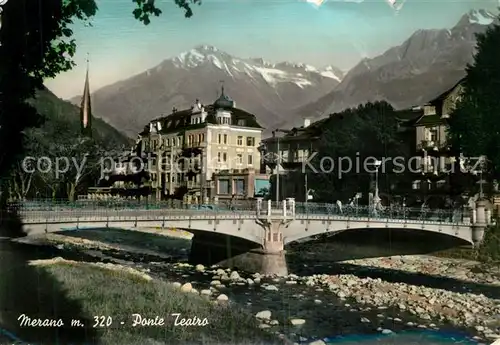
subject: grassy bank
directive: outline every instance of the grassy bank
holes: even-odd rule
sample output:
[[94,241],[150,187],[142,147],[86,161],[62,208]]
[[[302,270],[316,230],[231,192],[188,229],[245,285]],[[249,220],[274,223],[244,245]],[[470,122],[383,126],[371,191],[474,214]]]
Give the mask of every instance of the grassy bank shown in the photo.
[[500,263],[500,225],[491,226],[486,229],[483,241],[480,246],[473,248],[455,248],[433,254],[437,256],[464,259],[475,260],[490,264],[496,264]]
[[[36,261],[13,270],[0,272],[1,298],[0,324],[6,329],[31,344],[98,344],[102,345],[191,344],[223,344],[276,343],[276,338],[258,328],[258,324],[254,317],[237,308],[226,303],[216,303],[196,294],[183,292],[166,282],[155,280],[142,273],[114,265],[92,264],[62,260]],[[63,319],[65,326],[57,328],[32,328],[20,327],[17,319],[21,313],[33,318]],[[132,314],[140,314],[146,318],[154,318],[158,316],[165,319],[163,326],[132,327]],[[208,322],[207,326],[175,326],[173,313],[181,314],[180,318],[197,318]],[[95,326],[94,316],[103,316],[104,323],[112,317],[112,324],[106,327]],[[85,327],[71,327],[71,319],[81,320]]]

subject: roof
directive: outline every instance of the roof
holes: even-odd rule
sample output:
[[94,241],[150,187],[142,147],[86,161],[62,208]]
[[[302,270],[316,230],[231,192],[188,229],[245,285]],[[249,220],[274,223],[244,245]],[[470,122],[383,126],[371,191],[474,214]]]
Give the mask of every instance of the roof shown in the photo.
[[[418,118],[413,121],[408,123],[417,126],[436,125],[445,123],[445,120],[439,115],[425,115],[422,113]],[[465,77],[460,78],[454,85],[438,96],[426,103],[428,105],[434,105],[437,103],[442,101],[461,84],[465,81]]]
[[447,90],[436,97],[427,102],[427,104],[433,104],[441,101],[445,99],[449,94],[455,90],[455,88],[461,84],[465,81],[465,77],[460,78],[454,85],[447,89]]
[[[198,113],[193,113],[192,109],[184,109],[153,120],[148,123],[140,134],[145,135],[149,133],[149,124],[159,122],[162,124],[160,133],[165,134],[206,127],[207,124],[217,124],[215,116],[217,107],[213,105],[209,105],[204,107],[207,113],[206,122],[195,124],[191,124],[191,116]],[[230,110],[232,114],[231,118],[232,122],[232,125],[237,126],[262,129],[263,128],[257,121],[256,116],[241,109],[235,108],[231,108]],[[244,120],[243,124],[239,124],[240,120]]]
[[219,98],[214,102],[214,107],[219,108],[233,108],[234,106],[234,102],[229,96],[225,95],[224,91],[224,87],[222,86],[221,90],[221,94]]
[[415,126],[427,126],[443,124],[447,121],[446,120],[440,116],[436,114],[433,115],[430,115],[422,116],[416,121],[414,123]]
[[[306,127],[303,126],[299,127],[295,127],[287,131],[287,132],[284,136],[280,137],[280,140],[300,141],[301,140],[313,140],[318,138],[322,133],[325,123],[330,120],[330,118],[326,118],[315,122]],[[278,139],[275,137],[271,137],[263,140],[265,142],[271,142]]]

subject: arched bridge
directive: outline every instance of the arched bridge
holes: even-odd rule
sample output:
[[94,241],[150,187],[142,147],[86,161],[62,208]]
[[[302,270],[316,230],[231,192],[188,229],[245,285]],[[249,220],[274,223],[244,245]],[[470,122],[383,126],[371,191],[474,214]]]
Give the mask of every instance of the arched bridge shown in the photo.
[[33,234],[88,228],[114,228],[135,229],[155,227],[184,229],[188,231],[214,233],[233,236],[253,242],[270,252],[283,250],[284,245],[300,239],[326,233],[333,234],[344,231],[369,228],[375,231],[382,228],[426,231],[448,235],[473,244],[481,241],[485,228],[491,220],[483,203],[478,202],[475,210],[471,210],[470,215],[458,210],[439,210],[425,211],[406,208],[394,209],[386,208],[383,212],[366,207],[357,207],[341,210],[331,204],[296,204],[293,199],[288,199],[278,204],[258,200],[251,208],[235,210],[218,209],[216,205],[209,205],[196,209],[167,208],[155,209],[143,209],[100,207],[83,207],[75,210],[63,207],[35,208],[21,208],[20,213],[25,231],[28,235]]

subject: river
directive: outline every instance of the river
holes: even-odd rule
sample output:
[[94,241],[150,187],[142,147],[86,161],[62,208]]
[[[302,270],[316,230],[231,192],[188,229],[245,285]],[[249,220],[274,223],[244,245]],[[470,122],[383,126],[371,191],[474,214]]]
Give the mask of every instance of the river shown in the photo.
[[[266,310],[272,312],[272,319],[279,322],[269,330],[284,335],[296,342],[305,343],[315,340],[321,340],[326,343],[359,344],[398,344],[402,345],[423,344],[478,344],[472,337],[476,334],[471,328],[456,328],[449,323],[432,320],[424,322],[417,316],[409,312],[392,307],[371,307],[349,299],[343,300],[319,286],[309,286],[302,284],[290,284],[289,280],[268,277],[261,280],[261,284],[229,284],[221,290],[231,300],[253,314]],[[207,289],[214,277],[212,273],[200,272],[177,265],[174,261],[182,261],[186,259],[189,247],[189,240],[171,239],[175,243],[169,251],[173,262],[150,255],[118,251],[88,249],[84,252],[51,246],[37,246],[18,244],[16,249],[26,253],[30,259],[45,259],[59,256],[69,260],[92,261],[112,261],[142,269],[147,269],[152,276],[169,281],[182,283],[191,282],[196,290]],[[327,273],[331,275],[348,273],[363,277],[370,276],[385,280],[411,284],[428,285],[443,289],[457,290],[456,283],[443,278],[409,275],[403,272],[396,274],[379,269],[368,269],[327,262],[318,262],[317,258],[301,254],[299,249],[289,248],[289,269],[298,275],[305,276],[322,273]],[[99,238],[101,232],[97,230],[85,230],[85,235],[74,232],[72,236],[94,239]],[[492,287],[486,293],[500,299],[500,288]],[[307,320],[302,326],[293,326],[288,322],[292,318]],[[243,278],[251,277],[250,273],[238,272]],[[266,289],[261,286],[272,285],[277,289]],[[478,293],[485,293],[480,287],[476,287]],[[469,288],[473,293],[475,288],[472,284]],[[123,240],[117,240],[124,246]]]

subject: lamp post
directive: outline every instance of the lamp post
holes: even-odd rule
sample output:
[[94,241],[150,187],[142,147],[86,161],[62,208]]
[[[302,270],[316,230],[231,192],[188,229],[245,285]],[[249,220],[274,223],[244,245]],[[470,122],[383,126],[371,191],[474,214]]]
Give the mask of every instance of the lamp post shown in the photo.
[[382,164],[382,162],[378,160],[376,160],[373,164],[375,167],[375,194],[373,198],[373,202],[375,207],[377,208],[380,202],[380,200],[378,188],[378,170]]
[[280,200],[279,196],[280,188],[280,166],[281,162],[280,147],[280,139],[281,138],[277,137],[277,147],[276,174],[276,204],[278,205]]
[[290,132],[289,130],[279,129],[280,128],[276,129],[272,132],[273,136],[275,136],[277,140],[277,145],[276,174],[276,203],[278,204],[280,200],[280,166],[281,162],[280,143],[280,138],[275,135],[279,132],[285,133],[285,134]]
[[484,156],[480,156],[479,159],[479,170],[474,172],[477,173],[475,174],[479,173],[480,180],[478,181],[479,185],[479,194],[478,201],[483,200],[484,196],[483,187],[483,183],[487,181],[483,180],[483,172],[484,166],[486,162],[486,157]]
[[378,207],[380,202],[379,192],[378,179],[378,172],[382,162],[378,160],[374,160],[376,161],[372,164],[375,166],[375,191],[373,199],[373,208],[375,211]]

